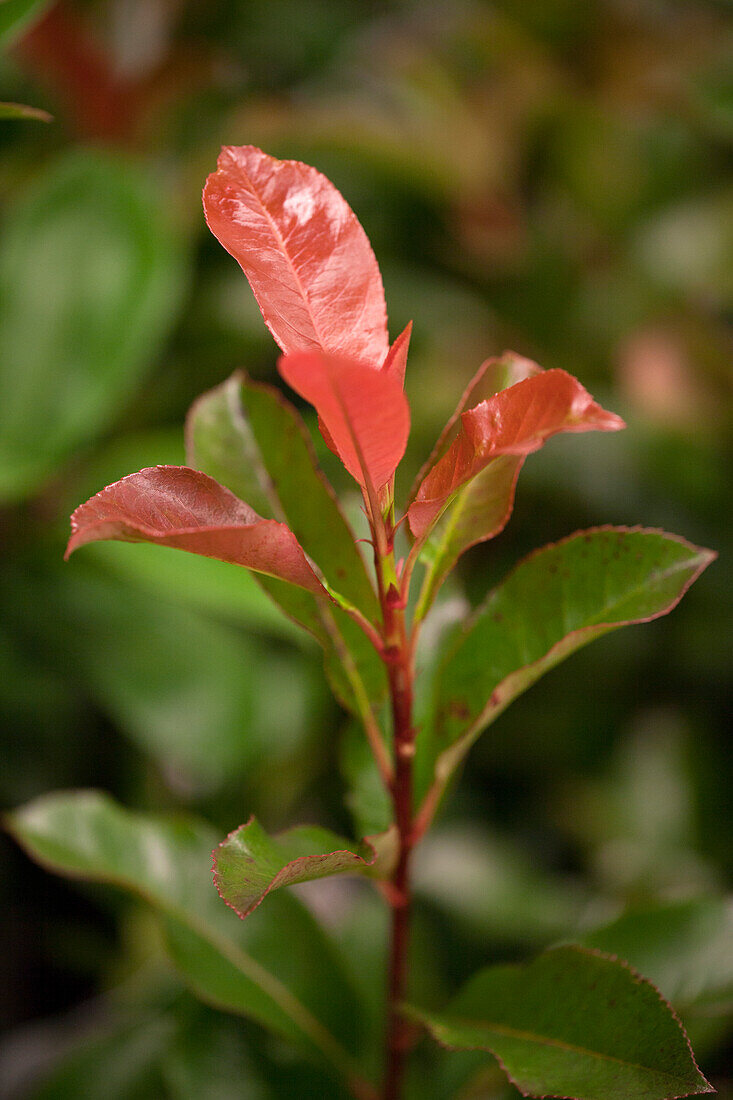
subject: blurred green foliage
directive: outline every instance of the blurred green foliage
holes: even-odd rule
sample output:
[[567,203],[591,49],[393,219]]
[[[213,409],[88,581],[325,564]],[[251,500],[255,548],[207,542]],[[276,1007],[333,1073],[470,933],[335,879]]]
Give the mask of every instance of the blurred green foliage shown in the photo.
[[[326,690],[319,654],[237,568],[151,547],[97,546],[62,564],[68,512],[101,486],[147,464],[183,461],[182,420],[193,399],[240,367],[273,382],[276,351],[238,268],[206,232],[198,197],[221,143],[249,143],[315,164],[339,186],[367,230],[384,273],[392,336],[415,320],[407,386],[414,421],[403,492],[481,359],[509,346],[549,367],[565,367],[630,425],[622,435],[560,437],[526,463],[511,524],[495,543],[470,552],[459,572],[473,603],[526,551],[580,527],[606,522],[663,526],[722,556],[671,618],[595,643],[517,700],[475,750],[442,820],[424,846],[412,973],[415,996],[437,1005],[476,967],[608,925],[630,907],[674,904],[668,920],[687,929],[694,957],[711,966],[695,933],[708,910],[679,910],[703,895],[722,905],[733,863],[726,713],[731,653],[730,514],[733,185],[731,181],[733,23],[723,0],[524,0],[379,0],[209,0],[74,0],[52,5],[5,0],[0,18],[0,98],[47,109],[54,123],[0,119],[0,530],[0,715],[3,801],[8,807],[57,787],[100,786],[137,809],[192,809],[226,832],[255,812],[270,831],[305,819],[348,831],[337,767],[358,771],[358,747],[338,743],[345,719]],[[6,972],[0,1091],[11,1098],[211,1098],[338,1095],[257,1028],[197,1004],[164,962],[161,945],[139,908],[100,888],[74,888],[46,876],[4,841],[3,965]],[[348,953],[378,975],[382,932],[378,903],[358,887],[340,883],[308,894]],[[502,1100],[511,1095],[482,1055],[447,1060],[424,1047],[422,1087],[431,1095]],[[731,1001],[729,989],[715,1004],[685,1016],[704,1071],[730,1091]],[[318,454],[340,492],[352,490],[323,445]],[[715,923],[724,971],[733,948]],[[380,816],[365,793],[359,818]]]

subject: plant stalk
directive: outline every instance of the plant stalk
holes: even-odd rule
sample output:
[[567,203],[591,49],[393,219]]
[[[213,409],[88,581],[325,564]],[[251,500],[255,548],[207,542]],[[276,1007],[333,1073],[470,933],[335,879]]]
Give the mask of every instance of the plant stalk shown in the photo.
[[390,561],[385,561],[377,552],[376,557],[380,599],[382,607],[384,639],[384,655],[387,666],[392,710],[395,761],[391,792],[399,843],[398,861],[387,894],[392,910],[391,946],[387,990],[387,1014],[383,1100],[400,1100],[411,1030],[399,1011],[404,999],[407,973],[411,907],[410,858],[413,842],[413,815],[412,806],[413,760],[415,752],[415,732],[412,720],[414,673],[412,647],[406,629],[404,593],[386,579],[394,574],[394,558],[390,540]]

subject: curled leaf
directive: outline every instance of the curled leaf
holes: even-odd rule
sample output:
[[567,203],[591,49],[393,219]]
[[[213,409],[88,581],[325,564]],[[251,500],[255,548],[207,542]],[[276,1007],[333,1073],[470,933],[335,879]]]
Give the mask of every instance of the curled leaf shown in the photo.
[[[3,823],[34,860],[59,874],[120,887],[147,902],[162,920],[167,951],[186,982],[197,995],[218,1009],[244,1016],[299,1046],[348,1081],[356,1076],[353,1052],[360,1040],[359,1021],[365,1009],[343,974],[341,955],[318,923],[292,894],[281,893],[268,908],[267,922],[236,922],[220,903],[206,875],[206,861],[217,836],[207,823],[177,814],[174,818],[128,811],[101,792],[84,790],[50,793],[6,815]],[[289,954],[282,949],[285,943],[296,942],[301,950]]]
[[389,349],[383,286],[377,262],[365,232],[340,193],[327,178],[313,168],[299,162],[277,160],[253,146],[223,147],[215,173],[209,176],[202,196],[208,227],[240,265],[250,283],[268,328],[284,353],[317,349],[368,361],[374,366],[382,364]]
[[459,434],[423,480],[408,513],[410,527],[416,538],[425,536],[458,490],[483,470],[493,459],[505,454],[526,455],[540,448],[549,437],[560,432],[611,431],[625,427],[621,418],[601,408],[576,379],[564,371],[553,369],[525,379],[462,414]]
[[315,407],[327,431],[331,444],[351,475],[364,487],[379,490],[392,476],[405,451],[410,425],[409,407],[399,378],[386,371],[376,371],[365,363],[342,357],[315,352],[305,352],[280,357],[278,367],[281,375],[292,388]]
[[360,874],[376,877],[388,877],[393,869],[397,852],[395,832],[391,830],[377,837],[366,837],[356,852],[349,850],[348,843],[328,830],[317,827],[299,826],[274,837],[268,836],[255,819],[251,819],[235,830],[213,851],[215,884],[222,899],[242,918],[248,916],[270,892],[284,886],[293,885],[342,874]]
[[245,503],[209,476],[186,467],[159,466],[144,469],[108,486],[74,511],[71,519],[72,533],[66,552],[66,558],[79,547],[89,542],[109,539],[133,542],[143,541],[180,549],[243,566],[254,571],[282,579],[314,593],[326,594],[295,536],[285,524],[262,518]]
[[[428,566],[415,615],[417,620],[424,618],[431,606],[442,583],[461,555],[472,546],[495,537],[501,532],[511,516],[518,477],[526,455],[503,454],[494,458],[473,478],[458,489],[450,505],[436,521],[422,555]],[[489,396],[543,372],[535,362],[508,350],[501,357],[486,360],[466,388],[453,415],[449,420],[417,482],[418,487],[426,473],[447,450],[452,440],[453,431],[466,405],[484,394]]]

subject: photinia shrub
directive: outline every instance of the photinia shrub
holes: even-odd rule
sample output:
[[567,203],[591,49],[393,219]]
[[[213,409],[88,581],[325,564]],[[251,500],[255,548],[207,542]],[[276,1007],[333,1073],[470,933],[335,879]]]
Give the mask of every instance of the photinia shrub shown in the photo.
[[[10,827],[34,858],[63,872],[114,882],[140,893],[162,914],[171,955],[194,989],[217,1006],[251,1017],[329,1068],[346,1089],[363,1100],[398,1100],[408,1085],[409,1055],[423,1029],[449,1049],[487,1051],[524,1095],[599,1100],[651,1100],[709,1092],[678,1019],[656,988],[624,961],[595,946],[566,943],[520,966],[487,966],[439,1012],[404,1003],[411,915],[411,857],[445,798],[447,786],[476,738],[518,694],[577,648],[625,624],[646,622],[669,612],[715,555],[656,529],[604,527],[579,532],[521,561],[468,618],[444,635],[440,654],[421,675],[420,631],[450,572],[466,549],[499,535],[510,518],[518,475],[527,456],[559,432],[619,431],[623,420],[602,408],[573,376],[510,352],[484,363],[469,384],[401,508],[397,507],[396,476],[408,439],[411,412],[403,389],[411,326],[390,344],[380,270],[363,229],[338,191],[316,169],[247,147],[225,147],[203,193],[208,227],[242,267],[281,354],[277,367],[286,384],[315,409],[322,438],[358,485],[369,527],[369,562],[318,465],[303,419],[279,390],[237,374],[195,402],[187,422],[188,466],[147,468],[107,487],[74,511],[67,554],[95,540],[146,541],[220,559],[252,570],[267,594],[324,648],[326,673],[339,701],[360,725],[389,811],[382,830],[355,843],[309,825],[272,837],[252,818],[214,847],[214,890],[207,881],[203,853],[213,844],[206,828],[127,813],[96,792],[47,796],[11,815]],[[341,977],[323,928],[283,887],[344,873],[373,879],[391,913],[384,1066],[379,1085],[368,1046],[359,1036],[360,1007]],[[305,979],[305,956],[319,959],[320,979],[336,1007],[329,1015]],[[251,936],[249,916],[261,904],[269,915]]]

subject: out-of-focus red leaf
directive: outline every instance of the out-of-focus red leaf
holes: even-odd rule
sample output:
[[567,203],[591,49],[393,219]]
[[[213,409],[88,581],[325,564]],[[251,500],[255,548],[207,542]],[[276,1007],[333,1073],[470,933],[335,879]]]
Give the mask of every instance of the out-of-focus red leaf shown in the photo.
[[316,349],[366,361],[379,368],[389,349],[383,286],[377,262],[365,232],[346,202],[329,180],[313,168],[296,161],[279,161],[253,146],[223,147],[216,172],[209,176],[204,191],[204,207],[209,228],[240,265],[250,283],[268,328],[285,354]]
[[263,518],[227,489],[205,474],[185,467],[159,466],[144,469],[108,486],[74,511],[71,520],[72,533],[65,557],[87,542],[109,539],[134,542],[145,541],[215,558],[284,580],[315,593],[325,595],[325,590],[315,574],[294,534],[285,524]]
[[131,136],[138,120],[142,101],[139,88],[131,81],[117,74],[112,60],[101,48],[78,14],[67,4],[53,4],[50,9],[19,41],[15,49],[23,67],[59,96],[74,126],[84,137],[125,140]]
[[385,373],[399,380],[400,384],[404,386],[404,382],[407,359],[412,329],[412,321],[410,321],[404,330],[395,340],[388,352],[381,369]]
[[526,379],[504,390],[462,414],[459,433],[449,448],[423,480],[408,513],[410,527],[416,538],[425,535],[455,492],[485,468],[492,459],[501,454],[525,455],[539,449],[549,437],[560,432],[609,431],[624,428],[624,422],[620,417],[601,408],[575,378],[563,370],[553,369]]
[[390,479],[404,453],[410,426],[409,408],[400,380],[389,373],[375,370],[365,363],[317,352],[281,356],[278,365],[281,375],[292,388],[315,407],[327,433],[327,439],[350,473],[363,487],[378,490]]

